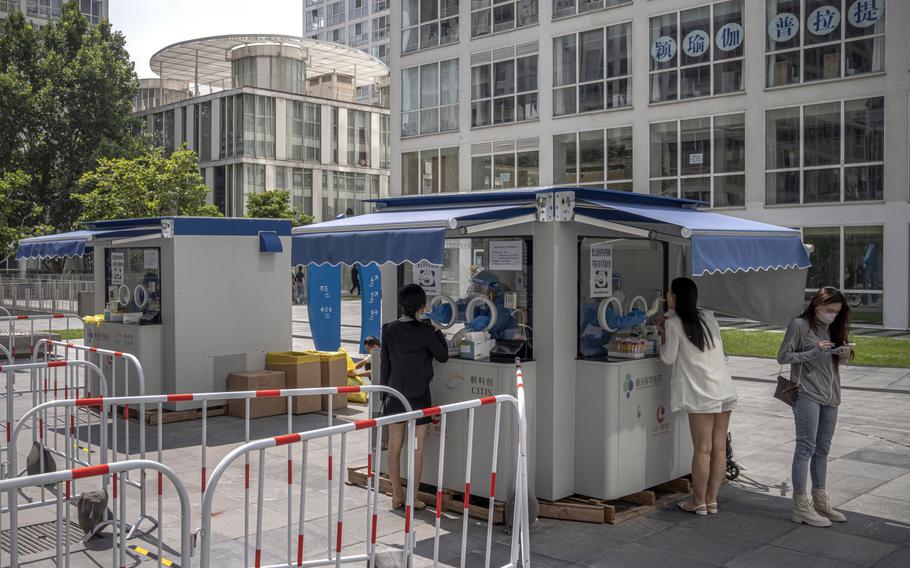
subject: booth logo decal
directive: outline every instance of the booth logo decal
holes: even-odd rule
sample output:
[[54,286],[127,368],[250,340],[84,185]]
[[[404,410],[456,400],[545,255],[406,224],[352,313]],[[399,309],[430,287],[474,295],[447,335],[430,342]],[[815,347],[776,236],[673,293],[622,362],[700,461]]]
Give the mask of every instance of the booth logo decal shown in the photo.
[[666,418],[666,407],[662,404],[658,406],[656,414],[658,424],[663,424]]
[[666,420],[667,416],[667,412],[664,404],[659,404],[655,413],[656,423],[652,428],[652,436],[656,436],[668,433],[670,429],[670,423]]
[[630,373],[627,373],[624,382],[624,390],[626,398],[629,399],[633,390],[634,390],[635,384]]

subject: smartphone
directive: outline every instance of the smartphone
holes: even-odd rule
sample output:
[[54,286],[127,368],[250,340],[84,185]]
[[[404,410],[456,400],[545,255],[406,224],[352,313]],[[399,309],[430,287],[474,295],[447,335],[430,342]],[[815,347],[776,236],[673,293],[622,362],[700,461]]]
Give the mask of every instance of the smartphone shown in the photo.
[[855,343],[847,343],[847,344],[834,348],[830,352],[833,354],[842,354],[847,353],[855,347]]

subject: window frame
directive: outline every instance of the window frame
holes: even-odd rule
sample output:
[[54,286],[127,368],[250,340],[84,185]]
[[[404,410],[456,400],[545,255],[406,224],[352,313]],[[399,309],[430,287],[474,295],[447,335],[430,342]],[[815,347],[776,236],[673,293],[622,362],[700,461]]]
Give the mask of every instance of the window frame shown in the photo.
[[[471,129],[475,129],[535,121],[540,119],[540,99],[539,52],[518,56],[514,55],[471,66],[470,76],[471,80]],[[495,95],[495,69],[497,64],[502,64],[512,62],[513,69],[512,86],[511,92],[503,95]],[[519,61],[534,58],[535,76],[535,89],[519,91]],[[474,98],[474,70],[484,67],[488,69],[489,77],[489,96],[485,97]],[[530,118],[518,119],[519,97],[526,97],[536,94],[535,114]],[[496,102],[512,98],[512,120],[496,122],[495,114]],[[473,110],[475,105],[488,105],[489,122],[482,124],[475,124]]]
[[[577,130],[565,132],[557,132],[552,134],[552,138],[574,134],[575,144],[575,180],[556,181],[556,168],[555,143],[552,144],[553,154],[552,183],[556,185],[565,184],[573,184],[583,187],[605,188],[611,185],[627,184],[629,193],[634,192],[634,149],[635,129],[633,123],[581,131]],[[609,180],[609,170],[610,166],[609,155],[609,139],[606,132],[623,129],[628,129],[632,136],[632,143],[631,147],[633,151],[632,168],[631,177],[614,180]],[[601,138],[603,142],[603,178],[601,183],[592,182],[580,183],[582,161],[581,156],[581,134],[596,132],[601,131]],[[618,191],[626,191],[624,188]]]
[[[661,120],[648,123],[649,141],[649,147],[648,193],[652,195],[664,195],[663,192],[656,194],[652,192],[652,183],[676,180],[676,194],[670,197],[682,198],[682,190],[683,180],[692,180],[709,178],[711,199],[708,206],[710,209],[727,210],[746,209],[746,179],[745,158],[743,162],[743,170],[716,172],[717,163],[715,159],[716,119],[720,117],[743,116],[743,143],[745,149],[746,135],[745,137],[746,111],[735,111],[706,116],[698,116],[667,120]],[[697,174],[683,174],[683,141],[681,124],[686,121],[699,120],[710,119],[710,136],[709,147],[703,152],[710,156],[710,172]],[[651,176],[651,129],[654,125],[675,123],[676,127],[676,176]],[[743,205],[732,205],[716,206],[715,183],[716,178],[734,177],[739,176],[743,178]]]
[[[456,193],[460,191],[458,176],[460,164],[460,149],[458,145],[423,149],[416,149],[400,153],[400,157],[402,174],[402,195],[428,195],[446,193]],[[451,151],[454,150],[456,179],[454,181],[454,188],[449,191],[442,191],[442,185],[443,179],[442,172],[444,168],[443,163],[443,151]],[[417,176],[417,192],[412,193],[408,192],[408,188],[404,187],[405,167],[403,163],[406,156],[411,156],[416,155],[418,169]],[[423,167],[425,154],[434,154],[437,161],[437,171],[435,177],[430,180],[432,187],[431,191],[424,193],[424,169]]]
[[[422,0],[416,0],[417,11],[414,24],[406,25],[404,21],[405,9],[401,8],[401,54],[407,54],[449,45],[459,42],[459,24],[460,2],[465,0],[436,0],[437,16],[436,18],[423,21],[422,12]],[[423,29],[431,29],[434,24],[436,29],[435,34],[435,43],[423,45],[424,36]],[[405,39],[415,33],[415,48],[407,49],[408,43]],[[450,33],[444,38],[442,34],[442,27],[444,23],[449,25],[449,29],[455,32]],[[443,7],[447,7],[449,11],[443,16]]]
[[[470,15],[471,39],[490,36],[538,25],[540,18],[540,0],[471,0]],[[497,9],[501,9],[512,6],[512,25],[507,28],[495,29],[495,13]],[[533,16],[533,20],[529,19],[532,14],[528,14],[529,20],[521,25],[518,25],[519,4],[529,5],[536,4],[536,10]],[[481,33],[475,33],[475,15],[488,14],[486,31]],[[475,2],[483,5],[477,8],[473,7]]]
[[[649,52],[648,91],[653,92],[652,81],[655,76],[675,73],[675,96],[670,99],[654,100],[649,94],[649,105],[671,104],[679,102],[723,96],[732,96],[746,93],[746,41],[745,34],[747,26],[745,0],[740,0],[740,25],[743,31],[743,39],[737,49],[741,49],[742,55],[719,59],[716,56],[716,41],[717,31],[715,22],[717,18],[716,9],[718,5],[738,0],[719,0],[712,2],[654,15],[648,18],[648,46]],[[708,60],[684,65],[682,61],[683,49],[682,44],[684,38],[680,38],[683,28],[682,13],[705,8],[710,8],[708,37],[709,45],[707,52]],[[655,61],[650,52],[654,42],[652,31],[652,21],[675,14],[675,40],[677,45],[674,57],[675,64],[671,67],[653,69]],[[710,86],[710,94],[691,96],[683,98],[681,92],[684,71],[705,67],[709,70],[708,82]],[[715,70],[718,65],[739,62],[741,66],[741,88],[733,91],[716,92],[715,77]]]
[[[770,49],[776,44],[766,32],[772,17],[769,4],[778,0],[765,0],[765,57],[764,61],[765,73],[765,80],[764,84],[766,89],[777,89],[829,81],[834,81],[869,76],[886,72],[884,65],[886,54],[886,31],[851,37],[847,38],[847,13],[854,3],[854,0],[828,0],[839,2],[840,20],[838,27],[839,37],[835,39],[813,43],[806,43],[806,37],[809,32],[806,25],[807,13],[807,0],[798,0],[800,13],[799,17],[798,46]],[[861,42],[868,40],[880,40],[882,52],[882,69],[846,75],[847,60],[846,55],[848,44]],[[837,76],[806,80],[805,76],[807,51],[838,46],[839,63]],[[784,54],[793,54],[797,54],[799,69],[799,76],[797,81],[771,85],[772,74],[770,62],[772,57]],[[877,0],[883,3],[882,18],[887,19],[887,0]],[[886,19],[881,28],[886,30],[887,23]]]
[[[540,185],[540,148],[532,149],[518,149],[516,143],[516,147],[508,151],[502,151],[496,152],[491,148],[490,152],[479,153],[471,155],[471,186],[470,191],[504,190],[519,189],[530,187],[536,187]],[[518,173],[519,169],[519,156],[528,154],[537,154],[537,184],[521,185],[518,184],[519,177]],[[513,160],[511,173],[512,185],[508,187],[495,187],[496,157],[511,156]],[[488,159],[490,168],[490,184],[486,187],[475,187],[473,182],[474,178],[474,163],[475,159]]]
[[[580,10],[579,5],[583,0],[572,0],[573,5],[571,13],[559,13],[557,10],[558,0],[552,0],[552,4],[551,21],[558,21],[594,12],[631,5],[634,0],[599,0],[603,5]],[[609,5],[606,4],[611,1],[617,2]],[[593,6],[596,2],[587,2]]]
[[[406,72],[411,72],[416,69],[417,77],[417,91],[414,100],[418,108],[408,109],[401,108],[401,138],[407,138],[459,131],[458,109],[460,104],[458,94],[458,87],[460,70],[459,66],[460,62],[458,58],[452,58],[441,61],[435,61],[402,69],[401,73],[402,81],[402,93],[406,90],[404,84],[404,76]],[[424,107],[421,92],[423,69],[430,66],[436,66],[436,76],[435,105]],[[447,64],[456,70],[456,78],[454,84],[455,90],[446,95],[455,103],[442,104],[443,94],[442,83],[443,79],[442,64]],[[412,134],[404,134],[405,115],[417,114],[417,121],[416,132]],[[436,121],[436,129],[424,131],[423,126],[424,112],[435,111]],[[445,109],[450,110],[454,109],[455,121],[451,128],[443,129],[443,113]]]
[[[556,41],[568,37],[574,37],[575,55],[574,82],[561,83],[557,81],[556,75],[555,54],[552,59],[552,107],[551,111],[553,118],[557,118],[620,110],[627,110],[633,107],[633,65],[632,20],[626,20],[611,24],[561,35],[552,38],[551,47],[556,50]],[[601,31],[603,36],[602,49],[603,77],[593,80],[582,81],[582,34]],[[607,49],[609,41],[609,29],[627,26],[627,73],[622,75],[608,76],[610,54]],[[602,84],[603,100],[603,108],[580,111],[582,87]],[[626,80],[628,87],[625,96],[625,104],[611,107],[607,104],[608,88],[609,83],[619,83]],[[559,98],[558,92],[565,91],[573,88],[575,97],[573,112],[567,112],[557,113],[556,105]]]
[[[883,180],[880,199],[846,200],[846,170],[853,168],[881,167],[884,175],[886,153],[884,147],[887,136],[887,120],[882,120],[882,160],[846,163],[846,103],[882,99],[882,113],[886,110],[884,95],[872,95],[863,97],[835,100],[826,100],[798,105],[790,105],[765,109],[765,129],[767,133],[767,113],[774,111],[799,108],[799,163],[798,167],[776,168],[767,168],[767,155],[764,166],[764,196],[763,207],[782,207],[855,204],[868,203],[881,203],[885,201],[885,185]],[[805,107],[839,103],[839,135],[840,157],[839,164],[830,164],[809,166],[805,165],[805,146],[806,142],[805,129]],[[814,171],[833,170],[838,169],[839,181],[839,200],[805,202],[805,171]],[[799,201],[790,203],[768,203],[768,174],[785,173],[795,173],[799,173]],[[768,143],[766,134],[765,144],[767,153]]]

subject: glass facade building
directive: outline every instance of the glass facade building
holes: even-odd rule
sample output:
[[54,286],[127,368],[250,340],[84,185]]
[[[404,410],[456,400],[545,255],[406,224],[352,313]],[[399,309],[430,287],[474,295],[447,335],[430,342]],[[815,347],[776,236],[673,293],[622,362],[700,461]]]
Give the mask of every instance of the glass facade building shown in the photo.
[[391,192],[404,194],[507,189],[539,185],[579,185],[692,199],[724,213],[800,229],[813,250],[807,290],[831,284],[845,290],[858,322],[900,329],[910,328],[910,165],[908,127],[910,120],[910,77],[907,73],[905,31],[910,25],[910,3],[894,0],[521,0],[514,1],[400,0],[392,19],[391,102]]
[[[56,20],[61,15],[61,6],[68,0],[0,0],[0,19],[15,11],[20,11],[25,15],[27,20],[37,25],[43,25],[52,20]],[[76,0],[81,12],[87,17],[90,23],[97,24],[103,19],[108,19],[109,0]]]

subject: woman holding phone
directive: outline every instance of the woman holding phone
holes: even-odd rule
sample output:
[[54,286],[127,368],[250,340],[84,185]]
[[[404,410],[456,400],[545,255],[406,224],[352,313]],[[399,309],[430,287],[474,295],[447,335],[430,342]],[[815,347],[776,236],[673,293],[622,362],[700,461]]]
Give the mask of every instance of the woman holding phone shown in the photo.
[[[820,527],[830,526],[832,521],[845,523],[846,517],[832,507],[826,489],[827,465],[829,451],[836,425],[840,395],[839,366],[854,357],[853,344],[849,343],[850,308],[843,294],[835,287],[823,287],[814,294],[804,312],[789,324],[777,358],[780,364],[791,364],[790,380],[798,384],[798,394],[793,409],[795,424],[796,444],[792,466],[794,508],[791,517],[794,522]],[[811,502],[807,493],[807,482],[810,475],[812,484]]]

